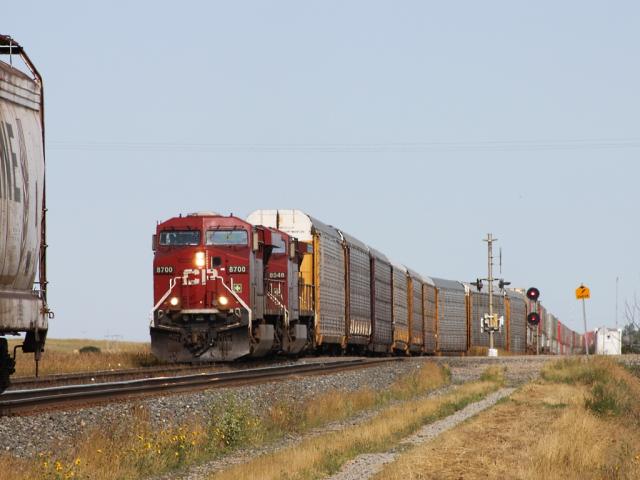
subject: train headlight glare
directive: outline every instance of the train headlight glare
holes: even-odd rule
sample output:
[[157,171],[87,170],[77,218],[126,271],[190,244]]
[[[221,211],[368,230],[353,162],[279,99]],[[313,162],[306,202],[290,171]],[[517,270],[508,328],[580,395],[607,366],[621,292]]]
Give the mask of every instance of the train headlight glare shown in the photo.
[[228,305],[229,301],[229,299],[225,296],[221,296],[218,298],[218,302],[221,306],[225,306]]
[[201,268],[205,267],[205,253],[203,252],[196,252],[195,257],[195,263],[196,267]]
[[176,306],[179,304],[179,300],[178,297],[172,297],[169,303],[173,306],[175,307]]

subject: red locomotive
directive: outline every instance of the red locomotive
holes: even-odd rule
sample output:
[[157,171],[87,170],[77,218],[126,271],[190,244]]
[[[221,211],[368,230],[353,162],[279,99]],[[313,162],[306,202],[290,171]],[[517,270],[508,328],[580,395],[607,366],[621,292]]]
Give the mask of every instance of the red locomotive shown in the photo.
[[154,304],[151,323],[152,348],[155,355],[164,361],[207,361],[231,360],[246,356],[262,356],[274,350],[298,353],[306,344],[306,330],[302,331],[296,324],[298,318],[297,291],[292,296],[294,283],[298,280],[299,255],[297,241],[284,233],[272,228],[252,225],[239,218],[211,213],[200,213],[174,218],[159,224],[153,238],[154,258]]

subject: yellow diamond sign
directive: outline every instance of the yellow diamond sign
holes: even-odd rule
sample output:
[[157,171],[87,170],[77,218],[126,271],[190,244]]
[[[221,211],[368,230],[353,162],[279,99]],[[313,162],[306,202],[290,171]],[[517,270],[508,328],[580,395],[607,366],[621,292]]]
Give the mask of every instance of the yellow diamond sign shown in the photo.
[[581,299],[590,299],[590,289],[582,284],[575,291],[576,295],[576,299],[580,300]]

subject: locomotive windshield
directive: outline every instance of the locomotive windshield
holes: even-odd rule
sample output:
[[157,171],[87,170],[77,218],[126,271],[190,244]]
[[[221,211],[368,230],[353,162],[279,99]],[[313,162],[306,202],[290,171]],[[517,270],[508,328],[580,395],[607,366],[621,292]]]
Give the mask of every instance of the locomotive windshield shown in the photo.
[[200,231],[192,230],[186,230],[184,231],[164,231],[160,233],[159,244],[165,246],[194,246],[200,244]]
[[248,241],[248,233],[244,230],[211,230],[206,232],[206,245],[216,245],[220,246],[233,245],[247,245]]

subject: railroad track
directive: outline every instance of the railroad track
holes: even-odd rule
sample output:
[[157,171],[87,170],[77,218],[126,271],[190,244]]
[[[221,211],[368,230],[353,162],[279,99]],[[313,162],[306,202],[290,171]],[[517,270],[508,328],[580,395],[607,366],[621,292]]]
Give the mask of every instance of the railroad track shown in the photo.
[[137,397],[162,393],[171,393],[243,385],[283,379],[291,376],[333,373],[346,370],[370,367],[386,362],[404,361],[403,357],[393,357],[380,359],[357,359],[246,369],[237,371],[211,372],[185,375],[157,377],[123,381],[61,386],[33,389],[9,390],[0,396],[0,415],[17,415],[38,412],[44,409],[92,405],[98,403],[130,400]]
[[[202,364],[161,365],[129,369],[111,370],[57,374],[53,374],[37,377],[16,377],[12,379],[9,391],[77,384],[100,383],[148,378],[194,373],[206,373],[234,371],[273,365],[278,362],[290,365],[292,361],[289,357],[280,359],[260,360],[251,360],[229,364],[214,363]],[[473,359],[478,362],[494,363],[500,361],[521,358],[520,356],[498,357],[493,358],[476,356],[470,357],[457,356],[453,357],[441,356],[428,357],[437,362],[464,362]],[[553,358],[548,356],[538,356],[538,358]],[[318,358],[310,356],[306,359]]]
[[156,366],[128,369],[70,373],[60,374],[52,374],[39,377],[16,377],[11,380],[11,385],[8,391],[36,388],[41,388],[74,384],[101,383],[122,380],[129,380],[147,378],[164,375],[169,376],[175,374],[194,372],[202,372],[215,370],[217,372],[232,370],[240,368],[240,366],[236,367],[223,366],[219,364],[201,364],[197,365],[172,365]]

